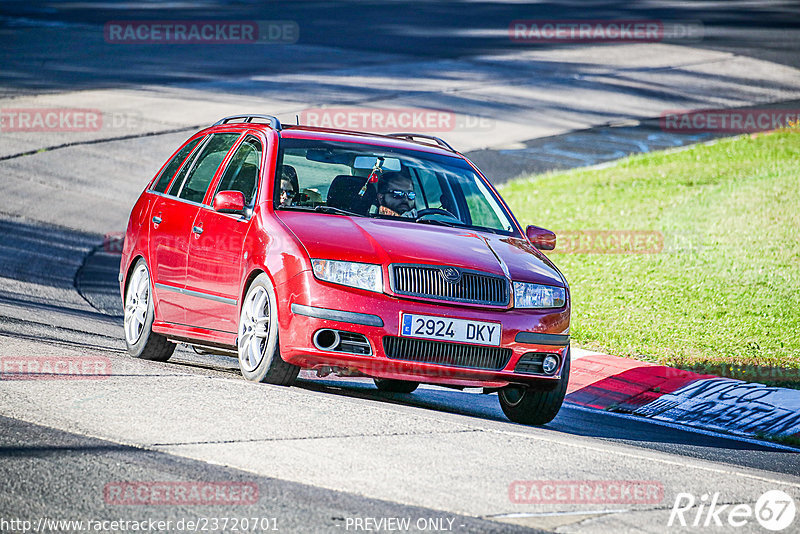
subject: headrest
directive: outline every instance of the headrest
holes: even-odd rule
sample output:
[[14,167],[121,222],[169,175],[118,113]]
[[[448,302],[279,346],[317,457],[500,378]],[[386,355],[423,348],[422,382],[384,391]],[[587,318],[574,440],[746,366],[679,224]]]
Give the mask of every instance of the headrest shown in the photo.
[[365,192],[363,196],[358,195],[368,178],[348,175],[338,175],[332,180],[327,196],[327,205],[366,215],[369,211],[370,207],[377,204],[377,196],[374,184],[368,184]]

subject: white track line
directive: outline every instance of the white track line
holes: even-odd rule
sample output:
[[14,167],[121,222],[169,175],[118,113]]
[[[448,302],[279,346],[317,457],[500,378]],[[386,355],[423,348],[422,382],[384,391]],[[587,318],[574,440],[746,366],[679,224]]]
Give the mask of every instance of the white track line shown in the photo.
[[482,516],[487,519],[499,519],[520,518],[539,517],[562,516],[585,515],[596,515],[607,514],[626,513],[630,511],[629,509],[619,509],[615,510],[590,510],[574,511],[552,512],[530,513],[513,513]]

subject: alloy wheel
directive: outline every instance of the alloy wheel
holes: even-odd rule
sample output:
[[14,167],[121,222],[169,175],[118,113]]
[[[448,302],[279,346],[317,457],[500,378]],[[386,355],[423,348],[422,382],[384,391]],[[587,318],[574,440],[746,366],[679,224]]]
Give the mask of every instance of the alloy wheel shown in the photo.
[[135,344],[141,336],[146,320],[150,297],[150,282],[149,273],[145,265],[140,265],[134,272],[130,281],[127,294],[124,311],[124,329],[127,342],[131,345]]
[[270,303],[269,296],[265,288],[256,286],[247,296],[243,306],[239,323],[238,342],[238,350],[241,364],[244,370],[253,372],[264,358],[270,332]]

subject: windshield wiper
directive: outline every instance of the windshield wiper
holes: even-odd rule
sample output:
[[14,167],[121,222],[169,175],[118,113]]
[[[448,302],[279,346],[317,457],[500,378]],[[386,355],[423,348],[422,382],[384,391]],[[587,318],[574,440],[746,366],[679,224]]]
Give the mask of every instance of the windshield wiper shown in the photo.
[[314,208],[314,211],[324,213],[329,213],[343,215],[362,217],[365,217],[366,215],[354,212],[331,206],[319,205]]
[[331,213],[352,216],[365,217],[366,215],[338,208],[331,206],[320,205],[316,206],[280,206],[275,209],[286,210],[313,211],[323,213]]
[[416,222],[421,223],[445,226],[450,227],[463,228],[487,232],[499,235],[507,235],[498,230],[487,227],[469,225],[469,224],[461,222],[449,222],[436,219],[417,219]]
[[430,224],[451,227],[456,227],[456,224],[440,220],[434,219],[416,219],[416,223]]

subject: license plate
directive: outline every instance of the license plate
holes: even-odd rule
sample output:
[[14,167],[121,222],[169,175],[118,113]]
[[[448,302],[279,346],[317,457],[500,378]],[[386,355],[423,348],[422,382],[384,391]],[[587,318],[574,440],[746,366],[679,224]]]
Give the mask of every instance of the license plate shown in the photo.
[[402,313],[401,318],[401,325],[400,332],[401,336],[488,345],[500,345],[501,333],[501,323],[495,323],[422,315]]

